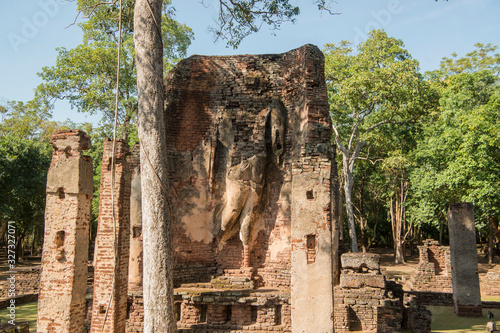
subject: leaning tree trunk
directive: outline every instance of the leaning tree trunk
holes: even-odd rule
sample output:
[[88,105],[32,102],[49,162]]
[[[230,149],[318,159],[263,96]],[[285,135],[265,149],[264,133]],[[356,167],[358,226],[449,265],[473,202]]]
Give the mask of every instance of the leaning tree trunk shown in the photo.
[[353,175],[353,171],[349,162],[349,157],[343,154],[343,162],[344,184],[345,198],[346,210],[348,222],[349,235],[351,239],[351,252],[358,252],[357,238],[356,231],[354,215],[352,199]]
[[143,243],[144,263],[143,293],[144,301],[144,333],[172,333],[176,331],[176,323],[174,319],[173,299],[171,225],[166,189],[167,183],[167,171],[165,157],[166,145],[164,119],[163,77],[161,27],[161,14],[162,0],[136,0],[134,14],[134,36],[137,64],[138,116],[138,130],[141,149],[140,153],[141,171]]

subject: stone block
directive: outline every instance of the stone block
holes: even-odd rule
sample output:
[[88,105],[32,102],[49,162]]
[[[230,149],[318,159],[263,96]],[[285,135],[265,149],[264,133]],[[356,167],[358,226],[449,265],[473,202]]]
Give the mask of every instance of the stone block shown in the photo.
[[378,288],[385,288],[385,275],[366,274],[354,273],[350,274],[341,274],[340,279],[340,285],[342,288],[357,289],[365,287]]
[[378,254],[364,253],[346,253],[341,255],[341,263],[342,269],[354,270],[360,272],[364,268],[370,271],[380,271],[380,257]]

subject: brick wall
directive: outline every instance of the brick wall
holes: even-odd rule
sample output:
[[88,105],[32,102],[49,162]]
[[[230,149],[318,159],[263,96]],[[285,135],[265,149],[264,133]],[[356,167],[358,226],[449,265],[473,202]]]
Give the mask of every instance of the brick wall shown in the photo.
[[[251,333],[267,331],[280,332],[291,332],[291,316],[289,300],[289,295],[278,293],[266,293],[234,291],[230,292],[199,291],[180,289],[175,292],[175,298],[178,332],[222,332],[240,330]],[[143,332],[143,301],[141,293],[131,293],[128,302],[127,333]]]
[[[218,57],[193,56],[180,62],[166,77],[166,123],[169,146],[168,156],[173,206],[174,224],[173,228],[176,277],[186,270],[194,273],[177,283],[206,281],[211,267],[217,267],[221,275],[245,267],[252,267],[251,277],[257,287],[280,288],[288,289],[293,278],[292,263],[295,259],[297,276],[296,303],[297,325],[309,326],[308,321],[315,324],[317,329],[329,331],[334,327],[330,317],[333,311],[331,273],[330,188],[330,175],[332,155],[330,148],[331,127],[324,75],[324,62],[322,53],[315,46],[307,45],[283,54]],[[249,244],[245,245],[238,232],[228,238],[221,230],[221,217],[227,203],[226,190],[229,171],[264,153],[267,157],[261,197],[257,201],[251,218],[253,222]],[[306,237],[315,234],[316,261],[308,266],[303,255]],[[322,304],[313,316],[302,318],[305,309]],[[278,138],[269,130],[269,126],[283,132]],[[294,207],[297,217],[294,237],[292,218]],[[292,238],[299,255],[292,259]],[[313,193],[313,199],[308,200],[307,191]]]
[[[166,77],[166,118],[168,150],[166,154],[168,164],[173,221],[174,273],[180,332],[243,330],[253,332],[269,330],[283,332],[291,331],[292,307],[297,315],[297,331],[302,331],[300,325],[325,331],[333,330],[332,311],[330,200],[330,181],[332,154],[330,147],[331,128],[324,75],[324,59],[318,48],[307,45],[283,54],[219,57],[193,56],[180,62]],[[230,176],[236,168],[250,168],[264,156],[265,162],[262,169],[249,169],[256,173],[242,176],[241,183],[250,184],[249,199],[243,197],[236,218],[244,215],[250,220],[250,228],[243,229],[244,221],[237,221],[235,230],[222,227],[225,208],[231,207],[230,197],[244,192],[227,193],[232,181]],[[129,328],[137,329],[141,306],[136,296],[129,304]],[[314,235],[314,260],[308,264],[306,242],[308,236]],[[290,290],[294,272],[300,275],[296,290],[294,307]],[[296,267],[292,270],[292,237],[297,246]],[[296,236],[292,236],[294,204],[296,215]],[[316,310],[313,316],[306,315],[313,306]],[[262,179],[252,178],[262,171]],[[255,295],[246,295],[259,287]],[[308,213],[300,213],[305,206]]]
[[[112,185],[112,158],[113,142],[107,138],[104,143],[101,177],[100,200],[98,228],[96,238],[94,273],[94,291],[92,313],[91,332],[102,332],[103,328],[107,332],[125,332],[125,324],[127,312],[127,296],[130,236],[130,174],[127,156],[129,150],[127,142],[120,140],[116,140],[115,161],[115,168],[114,189]],[[114,209],[112,199],[112,190],[114,190]],[[118,255],[115,258],[115,247]],[[113,212],[116,216],[113,221]]]
[[449,246],[440,246],[438,241],[432,240],[424,240],[423,245],[418,246],[419,252],[419,263],[413,275],[408,283],[411,290],[430,292],[441,292],[452,293],[452,288],[451,263],[450,256],[450,250]]
[[489,270],[486,275],[483,276],[480,281],[481,290],[481,294],[487,296],[500,296],[500,265],[496,265],[493,269]]
[[342,268],[339,285],[334,288],[334,299],[335,309],[334,314],[335,332],[339,333],[352,331],[375,332],[400,332],[403,321],[403,295],[402,286],[390,281],[386,281],[384,275],[380,273],[379,254],[352,253],[341,255]]
[[[38,294],[39,290],[40,283],[40,279],[41,267],[28,267],[26,268],[20,267],[16,268],[16,272],[15,276],[16,280],[16,296],[26,295],[31,294]],[[8,285],[8,281],[2,281],[0,284],[0,299],[7,298],[9,291]]]
[[90,138],[83,132],[76,130],[72,131],[58,131],[51,137],[51,143],[54,149],[52,160],[47,179],[47,192],[45,216],[45,229],[42,262],[37,328],[38,332],[83,332],[85,313],[85,300],[87,277],[89,227],[93,181],[92,162],[91,158],[82,155],[82,151],[90,148]]

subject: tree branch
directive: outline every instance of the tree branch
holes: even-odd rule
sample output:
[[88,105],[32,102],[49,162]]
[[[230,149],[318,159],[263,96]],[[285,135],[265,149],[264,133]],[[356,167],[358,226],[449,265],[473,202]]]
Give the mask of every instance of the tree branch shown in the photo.
[[357,159],[365,160],[370,162],[373,166],[374,165],[378,162],[381,162],[385,159],[381,159],[383,158],[373,160],[368,158],[369,157],[359,157],[358,155]]
[[90,13],[89,14],[84,16],[84,18],[88,18],[96,11],[99,6],[104,5],[113,5],[117,3],[118,1],[119,0],[115,0],[111,2],[102,2],[89,6],[84,7],[83,9],[79,10],[73,22],[74,23],[72,23],[65,28],[67,28],[71,26],[76,24],[76,21],[80,14],[89,9],[91,9]]
[[335,12],[331,10],[330,6],[332,3],[337,4],[337,1],[329,1],[328,5],[327,3],[326,5],[326,0],[319,0],[318,2],[317,0],[318,8],[321,12],[325,11],[329,13],[331,15],[339,15],[342,13],[338,12]]
[[366,133],[368,133],[375,128],[380,126],[384,124],[400,124],[400,125],[404,124],[415,123],[419,116],[418,116],[416,117],[415,117],[406,121],[397,121],[387,120],[381,121],[367,128]]
[[335,138],[335,142],[337,146],[341,151],[343,155],[347,156],[348,154],[347,150],[345,148],[341,143],[340,141],[340,137],[337,129],[335,125],[332,124],[332,127],[334,131],[336,136]]

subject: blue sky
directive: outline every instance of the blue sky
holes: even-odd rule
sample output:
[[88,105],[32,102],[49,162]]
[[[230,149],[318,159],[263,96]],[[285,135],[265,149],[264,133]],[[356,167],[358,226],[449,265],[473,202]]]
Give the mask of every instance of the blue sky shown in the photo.
[[[331,7],[341,15],[332,15],[318,11],[312,0],[290,0],[301,7],[301,14],[295,24],[286,23],[274,34],[264,26],[259,33],[247,37],[236,51],[226,47],[223,41],[215,43],[207,28],[214,25],[217,0],[205,0],[205,6],[198,0],[173,0],[177,20],[190,26],[196,35],[188,54],[222,55],[239,54],[281,53],[308,43],[314,44],[321,48],[327,43],[338,43],[342,40],[348,40],[356,43],[365,40],[370,29],[379,28],[385,29],[389,35],[403,40],[406,47],[415,59],[420,61],[422,71],[438,68],[441,58],[455,52],[462,55],[472,50],[477,42],[500,45],[500,0],[451,0],[447,1],[421,0],[337,0]],[[17,100],[26,101],[32,98],[34,89],[41,81],[36,74],[44,66],[54,65],[57,53],[56,47],[72,48],[81,42],[81,32],[77,26],[66,27],[73,22],[77,13],[75,2],[63,0],[18,0],[0,2],[0,93],[0,100]],[[65,102],[57,102],[54,112],[54,120],[62,121],[68,118],[76,122],[87,121],[96,122],[99,117],[90,117],[73,110]]]

